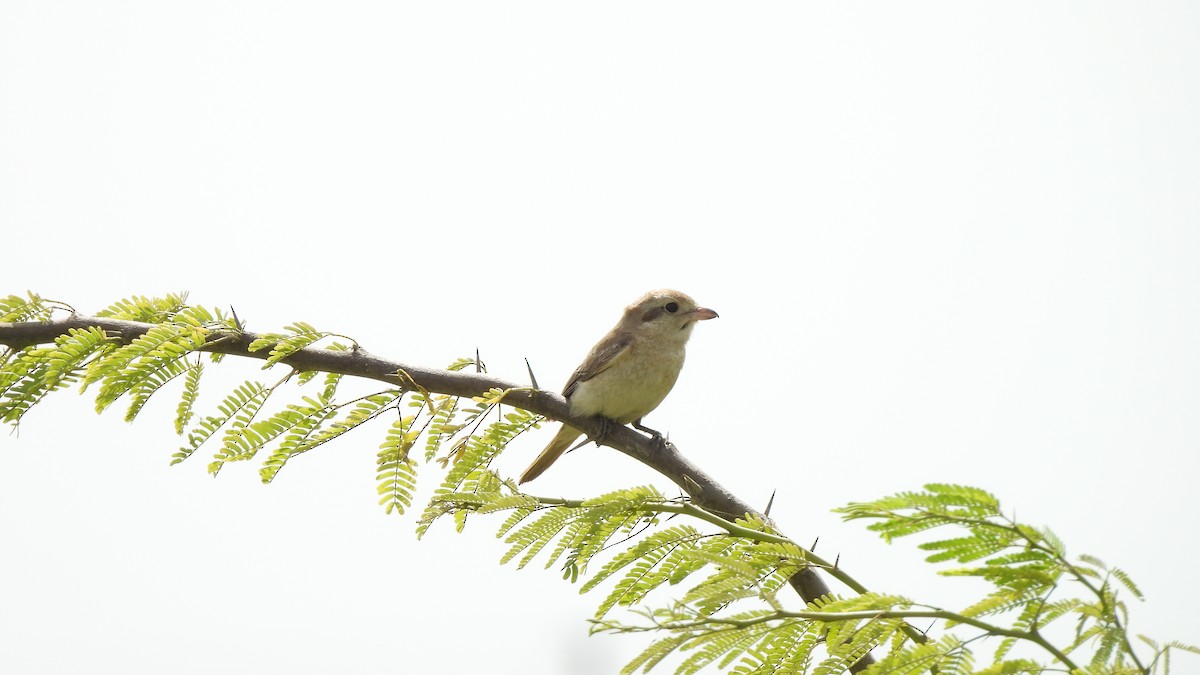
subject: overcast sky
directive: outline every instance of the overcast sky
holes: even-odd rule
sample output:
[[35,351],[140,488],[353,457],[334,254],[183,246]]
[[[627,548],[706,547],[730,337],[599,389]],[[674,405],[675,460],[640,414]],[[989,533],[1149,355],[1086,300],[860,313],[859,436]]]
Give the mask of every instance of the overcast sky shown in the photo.
[[[773,514],[787,534],[833,558],[870,588],[960,608],[979,589],[936,576],[908,542],[887,546],[829,509],[942,480],[989,488],[1023,520],[1055,529],[1073,553],[1089,553],[1127,569],[1149,598],[1131,606],[1133,632],[1197,643],[1195,574],[1200,395],[1200,5],[1190,2],[625,3],[527,2],[21,2],[0,0],[0,293],[35,291],[91,313],[122,297],[188,291],[195,304],[234,308],[252,330],[273,330],[298,319],[355,338],[369,351],[414,364],[441,366],[479,349],[493,374],[522,382],[528,356],[542,385],[557,388],[628,303],[649,288],[679,287],[722,315],[697,327],[680,383],[647,424],[664,431],[703,468],[753,504],[778,491]],[[8,673],[612,673],[644,644],[639,637],[585,637],[600,592],[582,597],[553,570],[501,568],[495,521],[479,518],[460,536],[444,524],[418,543],[414,516],[386,516],[376,504],[373,458],[383,430],[366,431],[293,461],[271,486],[258,484],[257,466],[230,466],[215,480],[206,475],[207,454],[171,468],[173,400],[155,401],[135,425],[92,413],[92,401],[65,392],[0,439],[0,671]],[[617,452],[589,448],[570,454],[535,484],[538,493],[582,497],[642,483],[670,484]],[[496,467],[515,476],[553,434],[548,428],[512,446]],[[250,364],[224,363],[216,378],[277,377]],[[206,414],[223,393],[217,379],[205,389]]]

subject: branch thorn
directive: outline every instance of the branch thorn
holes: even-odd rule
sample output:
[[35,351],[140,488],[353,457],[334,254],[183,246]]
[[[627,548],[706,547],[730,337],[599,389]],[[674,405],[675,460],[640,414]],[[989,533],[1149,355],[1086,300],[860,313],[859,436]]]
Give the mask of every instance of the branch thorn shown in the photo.
[[763,512],[764,517],[768,517],[770,513],[777,490],[773,490],[771,495],[765,508]]
[[536,390],[540,389],[528,358],[524,358],[531,383],[532,388]]

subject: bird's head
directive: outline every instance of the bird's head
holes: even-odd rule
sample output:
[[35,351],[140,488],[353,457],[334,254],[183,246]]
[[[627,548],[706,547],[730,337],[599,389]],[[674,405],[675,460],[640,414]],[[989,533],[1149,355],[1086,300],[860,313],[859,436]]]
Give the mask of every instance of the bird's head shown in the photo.
[[697,321],[712,319],[718,316],[717,312],[697,305],[691,297],[679,291],[663,289],[648,292],[626,308],[623,322],[632,329],[646,335],[661,335],[666,340],[686,341]]

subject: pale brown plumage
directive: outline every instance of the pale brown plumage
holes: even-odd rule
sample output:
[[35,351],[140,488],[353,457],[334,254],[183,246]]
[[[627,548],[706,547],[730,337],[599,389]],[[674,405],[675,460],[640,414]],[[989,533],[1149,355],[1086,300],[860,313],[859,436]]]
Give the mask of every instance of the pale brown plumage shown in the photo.
[[[640,428],[640,420],[658,406],[673,387],[684,361],[685,345],[696,322],[717,317],[716,311],[699,306],[686,294],[671,290],[650,291],[627,307],[620,321],[591,351],[569,379],[563,391],[572,414],[578,416],[601,416],[619,424],[631,423]],[[583,432],[565,423],[550,443],[520,477],[522,484],[542,474]]]

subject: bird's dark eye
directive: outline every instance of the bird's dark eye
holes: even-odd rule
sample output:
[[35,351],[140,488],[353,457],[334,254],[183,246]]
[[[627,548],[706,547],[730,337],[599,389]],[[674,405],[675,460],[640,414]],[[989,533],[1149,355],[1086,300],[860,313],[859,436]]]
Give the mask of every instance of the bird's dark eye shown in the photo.
[[665,305],[665,310],[669,313],[674,313],[678,311],[679,307],[678,303],[674,302],[671,302]]

